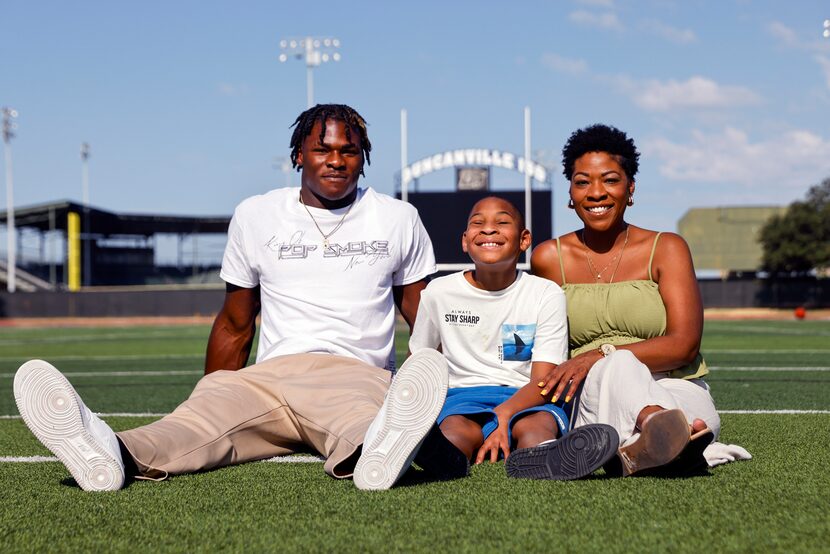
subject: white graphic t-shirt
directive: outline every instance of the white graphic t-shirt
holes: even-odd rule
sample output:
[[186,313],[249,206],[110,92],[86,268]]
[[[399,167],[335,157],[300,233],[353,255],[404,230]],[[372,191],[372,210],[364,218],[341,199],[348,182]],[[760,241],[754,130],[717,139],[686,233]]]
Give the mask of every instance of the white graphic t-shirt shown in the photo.
[[279,189],[246,199],[236,208],[228,230],[228,240],[220,275],[227,283],[246,288],[261,286],[261,325],[256,362],[280,355],[319,352],[354,357],[381,368],[394,369],[394,307],[392,287],[416,282],[435,272],[435,260],[431,242],[414,206],[368,189],[358,189],[357,199],[344,219],[346,208],[331,211],[307,207],[324,233],[330,233],[342,219],[342,225],[329,236],[327,248],[319,230],[299,200],[299,187]]
[[409,343],[410,351],[414,353],[422,348],[436,348],[440,345],[449,365],[449,387],[467,387],[484,385],[525,386],[529,381],[532,361],[540,361],[559,364],[567,359],[568,339],[565,294],[555,282],[520,272],[511,286],[499,291],[487,291],[476,288],[467,281],[463,271],[433,280],[423,292],[414,330]]

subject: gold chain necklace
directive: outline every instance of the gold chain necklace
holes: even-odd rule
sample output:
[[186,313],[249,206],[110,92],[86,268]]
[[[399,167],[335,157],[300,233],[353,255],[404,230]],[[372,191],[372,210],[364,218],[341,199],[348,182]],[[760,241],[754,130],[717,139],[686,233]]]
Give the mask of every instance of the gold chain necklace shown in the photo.
[[323,239],[323,248],[329,248],[329,243],[328,239],[342,226],[346,217],[355,203],[357,199],[350,204],[338,223],[329,233],[324,233],[311,212],[305,204],[300,192],[300,201]]
[[621,261],[622,256],[629,238],[629,230],[630,226],[626,226],[625,238],[622,246],[619,252],[614,257],[602,270],[598,271],[595,266],[588,252],[589,251],[583,230],[582,235],[582,241],[589,270],[595,278],[595,281],[602,281],[602,273],[606,271],[610,266],[616,262],[614,269],[608,282],[608,283],[612,283]]

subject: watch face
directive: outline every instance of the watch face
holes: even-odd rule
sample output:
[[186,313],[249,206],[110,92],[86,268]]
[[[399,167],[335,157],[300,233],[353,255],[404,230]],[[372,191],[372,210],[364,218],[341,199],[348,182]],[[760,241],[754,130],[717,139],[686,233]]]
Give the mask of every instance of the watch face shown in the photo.
[[603,344],[600,348],[600,349],[602,353],[605,358],[617,350],[616,349],[614,345],[610,344]]

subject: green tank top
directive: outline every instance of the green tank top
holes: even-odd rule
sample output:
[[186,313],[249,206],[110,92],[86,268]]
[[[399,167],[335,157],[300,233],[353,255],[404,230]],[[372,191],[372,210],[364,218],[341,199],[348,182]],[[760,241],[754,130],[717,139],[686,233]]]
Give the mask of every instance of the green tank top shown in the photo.
[[[598,349],[603,342],[618,345],[629,344],[664,335],[666,331],[666,310],[659,292],[658,284],[652,279],[652,263],[660,233],[654,239],[648,266],[648,280],[637,280],[608,283],[567,283],[561,251],[559,237],[556,241],[564,292],[566,296],[569,331],[569,344],[572,357],[591,350]],[[707,365],[699,352],[692,364],[668,372],[668,376],[675,378],[693,379],[702,377],[708,373]]]

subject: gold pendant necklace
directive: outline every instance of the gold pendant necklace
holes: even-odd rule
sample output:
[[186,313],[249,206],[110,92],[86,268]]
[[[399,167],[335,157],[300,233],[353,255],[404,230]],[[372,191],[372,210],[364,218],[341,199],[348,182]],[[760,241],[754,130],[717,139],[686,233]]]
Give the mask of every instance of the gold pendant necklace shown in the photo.
[[322,244],[325,249],[329,248],[329,239],[343,224],[346,217],[357,199],[350,204],[338,223],[336,225],[329,233],[324,233],[311,212],[306,205],[302,197],[302,193],[300,193],[300,201],[306,211],[323,239]]
[[602,270],[598,271],[589,254],[589,250],[583,229],[582,236],[582,241],[589,270],[597,282],[601,281],[603,272],[616,262],[615,266],[608,283],[612,283],[621,261],[622,256],[629,238],[629,230],[630,226],[626,226],[625,238],[622,246],[620,250]]

